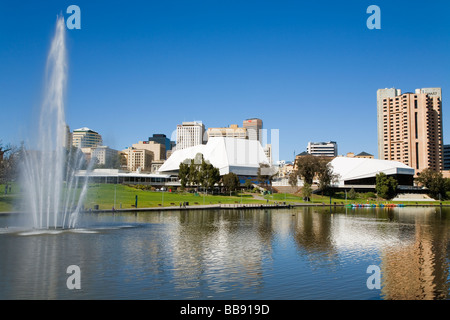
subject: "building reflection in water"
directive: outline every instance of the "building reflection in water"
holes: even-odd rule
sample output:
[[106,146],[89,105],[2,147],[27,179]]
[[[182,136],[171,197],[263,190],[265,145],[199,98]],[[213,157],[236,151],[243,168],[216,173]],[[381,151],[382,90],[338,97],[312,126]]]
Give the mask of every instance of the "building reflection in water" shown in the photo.
[[175,285],[180,290],[192,289],[193,299],[198,292],[194,288],[206,285],[212,293],[219,293],[225,291],[234,291],[238,292],[250,287],[254,290],[262,289],[262,272],[263,261],[270,257],[271,241],[273,230],[271,224],[271,216],[268,211],[254,210],[250,211],[189,211],[180,213],[180,224],[173,240],[173,269]]
[[[339,263],[337,256],[343,252],[350,251],[358,256],[365,252],[378,252],[382,277],[381,282],[381,298],[389,300],[404,300],[447,299],[449,290],[449,273],[448,226],[441,221],[449,214],[448,209],[444,214],[440,208],[409,208],[369,209],[322,209],[308,208],[296,216],[294,238],[302,252],[312,257]],[[323,255],[316,255],[320,251]],[[350,214],[352,219],[347,219]]]
[[[281,210],[223,210],[122,213],[90,216],[100,222],[113,220],[111,226],[137,223],[139,227],[115,233],[114,228],[83,234],[67,232],[60,235],[23,237],[10,233],[4,234],[0,246],[4,256],[0,261],[0,271],[8,277],[0,277],[4,289],[0,291],[0,296],[11,297],[52,298],[65,297],[66,266],[75,263],[83,270],[83,288],[88,297],[96,297],[99,291],[103,297],[153,297],[156,292],[174,299],[221,297],[241,299],[264,298],[342,297],[325,286],[332,285],[334,291],[342,288],[343,298],[360,296],[387,299],[447,299],[449,290],[449,256],[450,208],[422,208],[356,209],[307,207]],[[375,264],[381,268],[381,290],[373,293],[365,286],[367,266]]]
[[[383,299],[417,300],[442,299],[447,299],[449,290],[448,279],[449,274],[448,251],[448,229],[440,221],[442,212],[436,213],[435,208],[429,208],[425,213],[423,208],[410,208],[406,210],[399,208],[395,212],[398,217],[399,224],[406,223],[414,226],[413,240],[402,246],[387,247],[382,252],[382,272],[383,276],[382,289]],[[398,233],[402,233],[401,228]]]
[[153,256],[171,256],[171,262],[161,263],[162,259],[151,259],[149,266],[156,273],[167,272],[168,265],[172,268],[174,285],[181,290],[191,290],[193,298],[198,298],[199,287],[208,287],[212,294],[220,292],[246,289],[263,290],[264,273],[270,272],[273,256],[274,245],[281,247],[292,241],[297,245],[297,254],[307,258],[314,268],[327,268],[333,273],[343,262],[369,254],[377,257],[375,263],[380,266],[382,277],[381,299],[447,299],[449,290],[448,227],[443,221],[450,211],[433,208],[414,207],[381,209],[318,208],[308,207],[293,210],[263,210],[185,211],[156,214],[141,214],[135,221],[169,224],[171,229],[164,229],[166,242],[158,243],[143,240],[142,246]]

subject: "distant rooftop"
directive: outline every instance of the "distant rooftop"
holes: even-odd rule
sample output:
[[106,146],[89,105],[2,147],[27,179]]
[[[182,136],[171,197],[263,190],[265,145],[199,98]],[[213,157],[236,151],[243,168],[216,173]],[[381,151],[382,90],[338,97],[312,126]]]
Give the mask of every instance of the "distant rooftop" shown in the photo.
[[97,133],[97,132],[86,127],[81,127],[83,128],[75,129],[74,132],[92,132]]
[[360,153],[356,156],[373,156],[373,155],[363,151],[363,152]]

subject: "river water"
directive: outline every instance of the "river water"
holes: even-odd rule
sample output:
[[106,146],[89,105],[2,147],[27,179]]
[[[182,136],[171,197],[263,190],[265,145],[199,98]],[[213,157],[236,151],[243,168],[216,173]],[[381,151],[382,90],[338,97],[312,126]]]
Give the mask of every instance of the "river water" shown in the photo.
[[449,299],[450,208],[407,207],[401,208],[362,208],[356,209],[321,207],[300,208],[265,210],[221,210],[83,214],[77,229],[39,231],[22,229],[14,225],[17,216],[0,216],[0,299],[162,299],[166,300],[209,299],[301,300],[306,299],[344,300],[349,299]]

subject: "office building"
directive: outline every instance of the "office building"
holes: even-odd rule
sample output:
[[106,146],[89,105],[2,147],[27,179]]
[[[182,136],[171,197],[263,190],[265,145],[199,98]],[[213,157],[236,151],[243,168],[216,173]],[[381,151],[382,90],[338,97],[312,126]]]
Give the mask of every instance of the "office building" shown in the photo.
[[164,134],[153,134],[153,136],[148,138],[148,141],[153,141],[160,144],[163,144],[165,147],[166,152],[172,149],[172,143],[168,137]]
[[[392,160],[399,161],[415,169],[416,175],[420,173],[423,169],[428,168],[439,171],[443,169],[443,155],[442,114],[441,88],[423,88],[421,89],[416,89],[414,93],[405,93],[400,95],[384,97],[381,102],[381,107],[378,111],[382,116],[382,122],[378,122],[378,130],[382,129],[382,134],[379,143],[381,147],[379,158],[385,160]],[[396,93],[401,93],[398,89]]]
[[133,144],[132,143],[132,148],[135,149],[145,149],[151,151],[153,154],[153,160],[158,161],[167,159],[166,158],[166,148],[164,144],[161,144],[154,141],[139,141],[139,143]]
[[177,125],[177,133],[176,150],[180,150],[202,144],[204,143],[205,133],[205,128],[204,124],[200,121],[194,121],[192,122],[184,122],[180,125]]
[[122,154],[125,156],[127,164],[127,171],[147,172],[151,172],[151,166],[153,159],[153,152],[149,150],[145,149],[135,149],[130,147],[122,151]]
[[86,127],[82,127],[84,128],[77,129],[73,131],[72,136],[72,142],[73,146],[80,148],[91,148],[99,146],[103,145],[102,144],[102,138],[100,134]]
[[261,144],[262,142],[262,133],[263,123],[261,119],[255,118],[251,118],[253,119],[247,119],[243,121],[243,127],[246,128],[247,132],[247,136],[249,140],[258,140]]
[[337,155],[337,143],[333,141],[328,141],[330,142],[309,142],[307,148],[307,153],[315,156],[328,157],[336,157]]
[[235,124],[231,124],[228,128],[220,128],[222,127],[214,128],[208,128],[207,133],[208,139],[212,137],[227,137],[234,138],[247,139],[247,129],[242,127],[237,127],[239,126]]
[[97,146],[99,147],[91,148],[90,156],[97,159],[97,164],[102,165],[109,165],[113,164],[116,160],[118,160],[119,155],[119,151],[108,147],[109,146]]

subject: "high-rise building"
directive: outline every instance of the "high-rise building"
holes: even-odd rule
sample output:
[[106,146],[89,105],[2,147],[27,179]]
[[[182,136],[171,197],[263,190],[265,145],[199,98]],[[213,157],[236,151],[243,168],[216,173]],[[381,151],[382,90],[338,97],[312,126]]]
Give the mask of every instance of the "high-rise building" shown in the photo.
[[331,141],[327,142],[309,142],[307,148],[307,153],[315,156],[328,157],[336,157],[337,155],[337,143],[334,141]]
[[401,95],[401,91],[400,89],[390,88],[384,88],[386,89],[381,89],[377,90],[377,117],[378,139],[378,158],[383,160],[382,156],[383,152],[383,116],[382,112],[383,108],[383,99],[388,98],[394,98],[397,96]]
[[176,134],[177,138],[176,145],[176,149],[179,150],[205,143],[204,142],[205,126],[201,121],[195,121],[191,122],[183,122],[181,125],[177,125],[177,132]]
[[82,127],[84,128],[77,129],[73,131],[72,136],[72,142],[73,146],[80,148],[92,148],[103,145],[102,144],[102,138],[100,134],[86,127]]
[[414,93],[405,93],[400,95],[397,89],[397,95],[391,96],[384,96],[381,101],[377,101],[378,106],[378,132],[382,130],[382,134],[379,138],[379,158],[385,160],[392,160],[399,161],[415,169],[416,175],[426,168],[437,170],[442,170],[443,166],[443,157],[442,110],[442,99],[441,88],[424,88],[420,89],[416,89]]
[[263,123],[261,119],[255,118],[251,118],[253,119],[247,119],[243,121],[243,127],[247,129],[247,133],[249,141],[250,140],[256,140],[260,141],[261,144],[262,142],[262,133]]
[[238,125],[234,124],[233,124],[226,128],[219,127],[215,128],[208,128],[207,133],[208,139],[212,137],[229,137],[234,138],[247,139],[247,130],[246,128],[238,127]]
[[169,138],[167,138],[165,134],[153,134],[153,136],[148,138],[148,141],[153,141],[157,143],[162,144],[165,146],[165,150],[167,151],[172,149],[172,144]]

